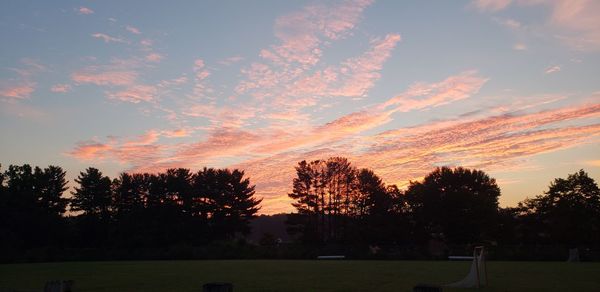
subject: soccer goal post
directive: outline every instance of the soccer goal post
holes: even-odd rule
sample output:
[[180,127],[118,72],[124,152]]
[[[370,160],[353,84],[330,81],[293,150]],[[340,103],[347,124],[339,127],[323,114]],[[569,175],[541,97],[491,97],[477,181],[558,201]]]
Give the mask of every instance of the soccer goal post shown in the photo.
[[473,253],[473,257],[459,256],[452,256],[448,259],[455,260],[459,260],[472,259],[472,263],[469,272],[466,277],[459,281],[449,284],[445,285],[446,287],[465,288],[479,288],[488,284],[486,263],[485,258],[485,251],[483,246],[476,246]]

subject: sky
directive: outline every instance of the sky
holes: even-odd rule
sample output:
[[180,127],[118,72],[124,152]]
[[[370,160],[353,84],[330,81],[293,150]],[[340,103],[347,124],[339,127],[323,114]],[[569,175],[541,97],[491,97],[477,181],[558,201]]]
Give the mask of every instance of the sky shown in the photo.
[[500,206],[513,206],[527,197],[543,194],[552,180],[583,169],[599,183],[600,172],[600,0],[370,1],[27,1],[8,0],[0,3],[0,161],[4,170],[9,164],[58,165],[66,170],[71,184],[79,172],[92,165],[113,178],[121,172],[155,172],[178,166],[198,170],[206,166],[244,169],[262,199],[262,214],[293,211],[288,195],[298,162],[344,155],[356,166],[371,168],[387,183],[405,188],[411,180],[419,180],[438,166],[460,166],[481,169],[497,180],[502,192]]

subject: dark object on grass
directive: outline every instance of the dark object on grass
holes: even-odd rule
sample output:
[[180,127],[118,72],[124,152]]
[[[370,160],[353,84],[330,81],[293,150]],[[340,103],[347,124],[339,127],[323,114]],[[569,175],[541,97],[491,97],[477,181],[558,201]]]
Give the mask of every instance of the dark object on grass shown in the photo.
[[233,284],[229,283],[222,283],[216,282],[218,283],[207,283],[203,285],[203,292],[233,292]]
[[43,292],[74,292],[73,287],[74,281],[72,280],[57,280],[59,281],[53,280],[55,281],[50,281],[46,282]]
[[571,248],[573,249],[569,249],[569,256],[567,260],[567,262],[579,262],[580,260],[578,248]]
[[442,287],[433,285],[423,284],[419,284],[415,286],[414,286],[412,291],[415,292],[443,292]]

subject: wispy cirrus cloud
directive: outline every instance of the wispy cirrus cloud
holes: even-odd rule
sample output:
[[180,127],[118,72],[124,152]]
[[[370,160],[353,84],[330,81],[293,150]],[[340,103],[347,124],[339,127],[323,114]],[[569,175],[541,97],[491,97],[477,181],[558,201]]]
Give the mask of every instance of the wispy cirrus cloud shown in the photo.
[[[481,11],[494,12],[498,12],[505,9],[514,4],[520,7],[535,7],[544,6],[549,7],[550,12],[547,17],[547,22],[535,25],[542,27],[547,35],[554,37],[568,46],[578,50],[593,51],[600,50],[600,18],[596,17],[600,9],[600,2],[592,0],[472,0],[471,5]],[[502,23],[512,29],[520,28],[521,24],[517,20],[511,19]]]
[[67,153],[69,155],[81,160],[87,161],[90,160],[99,160],[103,159],[107,156],[109,151],[113,148],[111,145],[94,141],[85,141],[77,144],[75,148],[71,151]]
[[504,9],[509,6],[512,2],[512,0],[473,0],[472,3],[473,6],[482,11],[499,11]]
[[545,75],[546,74],[549,74],[556,73],[560,71],[561,71],[561,67],[557,65],[552,66],[548,67],[544,70]]
[[124,28],[127,28],[125,29],[131,33],[136,34],[141,34],[141,31],[137,28],[133,26],[128,25]]
[[[164,65],[153,47],[158,40],[145,39],[127,46],[136,52],[133,63],[89,66],[72,74],[74,85],[91,84],[107,87],[105,94],[111,99],[140,104],[166,113],[173,130],[148,130],[141,136],[98,139],[80,142],[67,154],[78,159],[118,162],[132,171],[156,171],[171,167],[199,168],[203,166],[236,167],[244,169],[257,186],[257,194],[264,197],[264,212],[289,211],[288,192],[296,163],[301,160],[319,159],[334,155],[348,156],[357,166],[374,168],[387,182],[403,185],[428,173],[433,167],[441,165],[461,165],[489,170],[525,163],[530,156],[583,145],[599,134],[598,105],[592,102],[580,106],[565,105],[563,96],[522,96],[518,99],[501,95],[491,102],[478,94],[489,79],[473,69],[435,81],[416,82],[386,97],[368,95],[380,79],[386,63],[403,40],[397,32],[373,37],[366,29],[353,36],[364,12],[372,1],[356,1],[312,4],[278,18],[274,25],[276,42],[255,52],[257,59],[238,56],[222,59],[188,59],[186,70],[152,83],[146,72]],[[451,104],[454,117],[405,127],[407,120],[424,112],[439,112]],[[328,49],[337,49],[333,43],[354,36],[361,40],[360,46],[348,51],[333,63],[327,63]],[[239,69],[223,67],[242,61],[237,81],[231,86],[220,86],[221,72]],[[512,1],[489,1],[474,4],[478,10],[494,13],[510,6]],[[499,23],[516,31],[527,31],[529,24],[513,18],[496,18]],[[457,113],[462,105],[470,108],[467,112]],[[474,112],[472,103],[485,104]],[[513,48],[519,50],[526,48],[524,44]]]
[[[458,165],[483,169],[487,171],[500,170],[516,164],[525,165],[528,157],[535,155],[579,146],[590,142],[592,138],[600,135],[600,124],[594,122],[600,115],[600,104],[592,104],[531,113],[514,112],[509,114],[479,118],[467,121],[459,120],[437,121],[410,128],[405,128],[381,133],[372,137],[373,144],[366,150],[355,152],[345,146],[313,148],[308,150],[284,152],[267,157],[247,161],[233,166],[243,168],[257,186],[258,193],[266,197],[266,202],[273,201],[270,205],[265,205],[265,213],[290,211],[289,199],[281,194],[289,190],[291,180],[294,175],[294,167],[298,161],[325,158],[332,155],[343,155],[349,157],[356,166],[376,169],[386,182],[405,186],[409,181],[421,178],[437,166],[442,165],[454,166]],[[580,125],[570,125],[574,121],[579,121]],[[273,169],[279,170],[274,174]]]
[[210,71],[206,67],[204,60],[200,59],[196,59],[193,65],[193,69],[195,76],[195,85],[193,91],[193,97],[202,97],[206,95],[210,90],[207,85],[206,80],[210,75]]
[[352,1],[345,1],[340,5],[329,5],[321,4],[309,5],[300,11],[288,14],[277,19],[275,25],[275,35],[280,39],[281,43],[261,52],[262,57],[279,64],[293,62],[303,65],[313,65],[317,63],[320,58],[322,51],[320,47],[324,39],[336,40],[347,36],[349,30],[353,29],[361,16],[363,10],[373,2],[369,0],[356,0]]
[[19,62],[21,66],[14,68],[6,68],[13,73],[14,77],[4,80],[0,80],[0,96],[5,97],[5,100],[12,101],[29,98],[36,89],[37,83],[33,77],[39,73],[49,70],[45,66],[33,59],[27,58],[22,58]]
[[109,68],[105,68],[97,66],[91,66],[80,71],[74,72],[71,76],[71,78],[74,82],[82,84],[85,83],[89,83],[102,86],[103,85],[111,85],[118,86],[131,85],[135,83],[138,73],[134,71],[120,70],[112,70]]
[[[171,161],[172,165],[183,165],[194,166],[212,162],[219,158],[239,156],[271,156],[290,151],[294,151],[338,143],[355,136],[369,129],[374,129],[391,121],[391,115],[398,111],[394,106],[391,110],[385,105],[376,105],[363,110],[346,115],[324,124],[315,126],[305,125],[297,127],[271,127],[249,130],[241,128],[246,120],[254,117],[254,110],[238,111],[225,108],[218,108],[211,104],[203,105],[199,104],[189,109],[188,116],[206,117],[213,122],[207,137],[199,142],[178,146],[180,150],[167,154],[161,161],[167,158]],[[402,111],[407,111],[435,107],[468,97],[476,93],[487,79],[476,75],[475,71],[468,71],[439,82],[429,83],[417,83],[400,95],[409,99],[420,99],[419,103],[411,104],[412,108],[408,108],[408,104],[403,104]],[[149,165],[143,166],[154,169],[164,165],[155,160],[154,164],[144,160]],[[134,161],[130,161],[131,165],[142,166]]]
[[94,12],[93,10],[87,7],[84,7],[82,6],[77,9],[78,14],[85,15],[93,14]]
[[126,138],[108,137],[106,142],[95,140],[84,141],[77,144],[75,148],[65,154],[84,161],[101,161],[109,159],[124,164],[137,164],[154,163],[158,161],[161,154],[168,146],[156,143],[161,136],[161,132],[157,130],[148,130],[145,134],[132,138]]
[[219,64],[221,64],[227,66],[228,66],[241,61],[244,59],[242,56],[238,55],[234,56],[232,56],[224,59],[220,61],[219,60]]
[[0,84],[0,96],[15,99],[25,99],[30,97],[35,90],[36,86],[36,82],[24,82],[26,83],[10,84],[11,83],[5,84]]
[[152,62],[159,62],[164,58],[161,54],[155,53],[151,53],[147,55],[146,54],[145,58],[147,61]]
[[522,43],[517,43],[513,45],[513,49],[519,51],[523,51],[527,50],[527,45],[526,45]]
[[50,90],[53,92],[58,93],[66,93],[72,90],[72,86],[68,84],[55,84],[57,85],[53,85]]
[[154,101],[156,97],[157,91],[156,87],[147,85],[132,85],[124,90],[113,93],[109,93],[108,97],[112,99],[117,99],[125,102],[138,103],[143,101],[146,102],[150,102]]
[[114,42],[120,43],[124,43],[126,42],[124,39],[116,37],[113,37],[109,35],[102,33],[95,33],[91,35],[92,37],[100,39],[107,43]]
[[[388,100],[379,106],[380,109],[389,109],[394,112],[405,112],[418,109],[422,109],[428,107],[435,107],[467,98],[472,95],[478,92],[488,79],[483,77],[479,76],[475,70],[469,70],[454,76],[451,76],[440,82],[431,84],[419,82],[414,84],[405,92]],[[428,97],[423,99],[423,96]]]

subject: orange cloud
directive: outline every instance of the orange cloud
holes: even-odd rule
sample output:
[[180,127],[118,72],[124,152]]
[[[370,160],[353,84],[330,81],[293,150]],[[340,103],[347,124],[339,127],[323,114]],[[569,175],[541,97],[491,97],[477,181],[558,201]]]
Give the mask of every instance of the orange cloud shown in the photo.
[[290,211],[291,207],[285,194],[289,191],[294,173],[293,167],[299,160],[324,158],[333,155],[343,155],[349,157],[357,166],[374,168],[388,183],[396,183],[404,187],[410,180],[414,180],[427,174],[434,167],[440,165],[460,165],[488,170],[498,170],[515,164],[530,156],[577,146],[591,141],[591,137],[600,135],[600,124],[569,126],[568,121],[583,121],[600,117],[600,103],[533,113],[519,113],[475,119],[471,121],[442,121],[426,124],[416,127],[391,131],[374,136],[374,142],[371,147],[358,153],[349,151],[345,147],[333,148],[320,148],[282,153],[241,163],[233,166],[243,168],[257,186],[257,193],[266,198],[265,202],[272,201],[274,205],[264,205],[264,212]]
[[98,160],[102,159],[107,156],[109,151],[113,148],[111,145],[106,144],[93,141],[89,141],[85,142],[80,142],[73,150],[67,153],[69,155],[78,159],[83,160]]
[[599,167],[600,167],[600,160],[588,160],[590,161],[586,161],[583,163],[590,166]]

